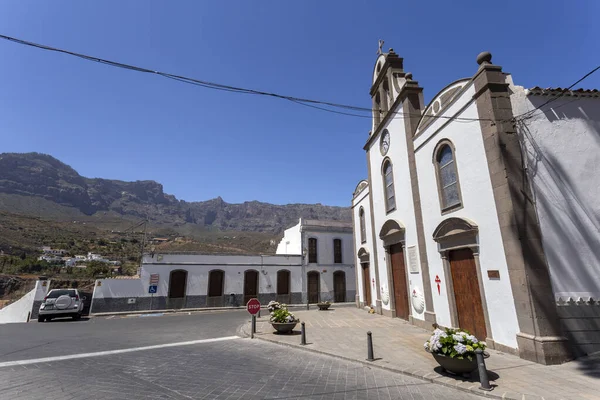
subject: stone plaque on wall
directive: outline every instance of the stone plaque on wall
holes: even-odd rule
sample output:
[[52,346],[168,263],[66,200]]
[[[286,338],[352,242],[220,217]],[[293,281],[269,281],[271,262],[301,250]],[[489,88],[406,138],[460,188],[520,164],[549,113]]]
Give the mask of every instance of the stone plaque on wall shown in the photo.
[[411,273],[419,273],[418,259],[416,246],[409,246],[411,247],[407,247],[407,255],[409,271]]

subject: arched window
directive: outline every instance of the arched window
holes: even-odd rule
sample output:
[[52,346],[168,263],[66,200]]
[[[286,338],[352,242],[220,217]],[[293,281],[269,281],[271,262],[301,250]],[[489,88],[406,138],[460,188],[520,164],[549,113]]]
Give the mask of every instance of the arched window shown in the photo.
[[317,263],[317,239],[315,238],[308,238],[309,254],[308,256],[309,258],[308,262],[311,263]]
[[381,104],[380,93],[379,95],[378,91],[373,99],[373,110],[374,124],[375,130],[381,121],[381,112],[382,112],[381,108]]
[[362,206],[359,211],[360,229],[360,233],[361,243],[365,243],[366,241],[366,233],[365,216],[364,209]]
[[333,240],[334,248],[334,263],[342,263],[342,243],[341,239],[335,239]]
[[391,161],[389,159],[385,159],[383,167],[384,190],[386,209],[387,212],[393,211],[396,207],[395,199],[394,184],[392,165]]
[[434,156],[441,207],[442,212],[460,207],[462,203],[461,198],[460,189],[453,147],[450,142],[444,141],[437,145]]

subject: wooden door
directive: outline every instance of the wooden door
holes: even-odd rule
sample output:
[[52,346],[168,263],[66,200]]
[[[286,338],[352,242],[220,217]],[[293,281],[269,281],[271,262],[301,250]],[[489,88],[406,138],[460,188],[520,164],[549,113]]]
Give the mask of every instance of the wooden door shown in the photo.
[[405,266],[403,248],[401,244],[395,244],[390,246],[391,267],[392,273],[393,287],[395,303],[396,317],[407,320],[409,315],[409,306],[407,288],[406,270]]
[[479,285],[476,267],[472,251],[469,249],[451,250],[448,257],[450,264],[453,287],[459,323],[460,328],[469,332],[481,340],[485,340],[487,335]]
[[312,272],[308,272],[308,303],[319,303],[319,282],[320,278],[319,276],[319,272],[315,271],[310,271]]
[[334,274],[334,302],[346,302],[346,290],[345,273],[342,271],[335,271]]
[[291,299],[290,292],[290,271],[286,270],[279,270],[277,273],[277,292],[276,301],[282,303],[289,304]]
[[363,263],[362,266],[363,288],[364,305],[367,306],[371,306],[371,289],[370,274],[370,270],[369,263]]
[[187,271],[183,270],[175,270],[170,273],[169,286],[168,303],[168,307],[176,309],[184,307],[187,278]]
[[[219,307],[224,305],[224,271],[220,270],[211,270],[209,273],[208,294],[207,299],[207,307]],[[233,306],[236,304],[230,304]]]
[[244,304],[246,304],[250,299],[254,298],[258,298],[258,272],[254,270],[247,270],[244,274]]

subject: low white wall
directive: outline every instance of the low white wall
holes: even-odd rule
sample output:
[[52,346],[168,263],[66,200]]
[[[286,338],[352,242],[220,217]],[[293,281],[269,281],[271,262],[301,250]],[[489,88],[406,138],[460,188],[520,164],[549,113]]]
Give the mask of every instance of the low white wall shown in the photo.
[[29,314],[32,310],[33,305],[36,295],[39,282],[38,280],[35,288],[26,294],[20,299],[13,303],[1,309],[0,310],[0,323],[11,323],[28,322],[28,318]]
[[148,285],[144,285],[141,279],[97,279],[94,289],[93,296],[94,299],[110,298],[137,297],[143,297],[148,295]]

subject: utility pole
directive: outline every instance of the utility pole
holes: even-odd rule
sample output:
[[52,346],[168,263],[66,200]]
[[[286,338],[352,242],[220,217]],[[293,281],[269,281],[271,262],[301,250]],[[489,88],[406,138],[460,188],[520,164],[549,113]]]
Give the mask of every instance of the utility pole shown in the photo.
[[147,228],[148,218],[147,214],[146,217],[144,221],[144,227],[140,250],[140,266],[138,275],[141,274],[141,269],[143,265],[143,258],[145,246]]

